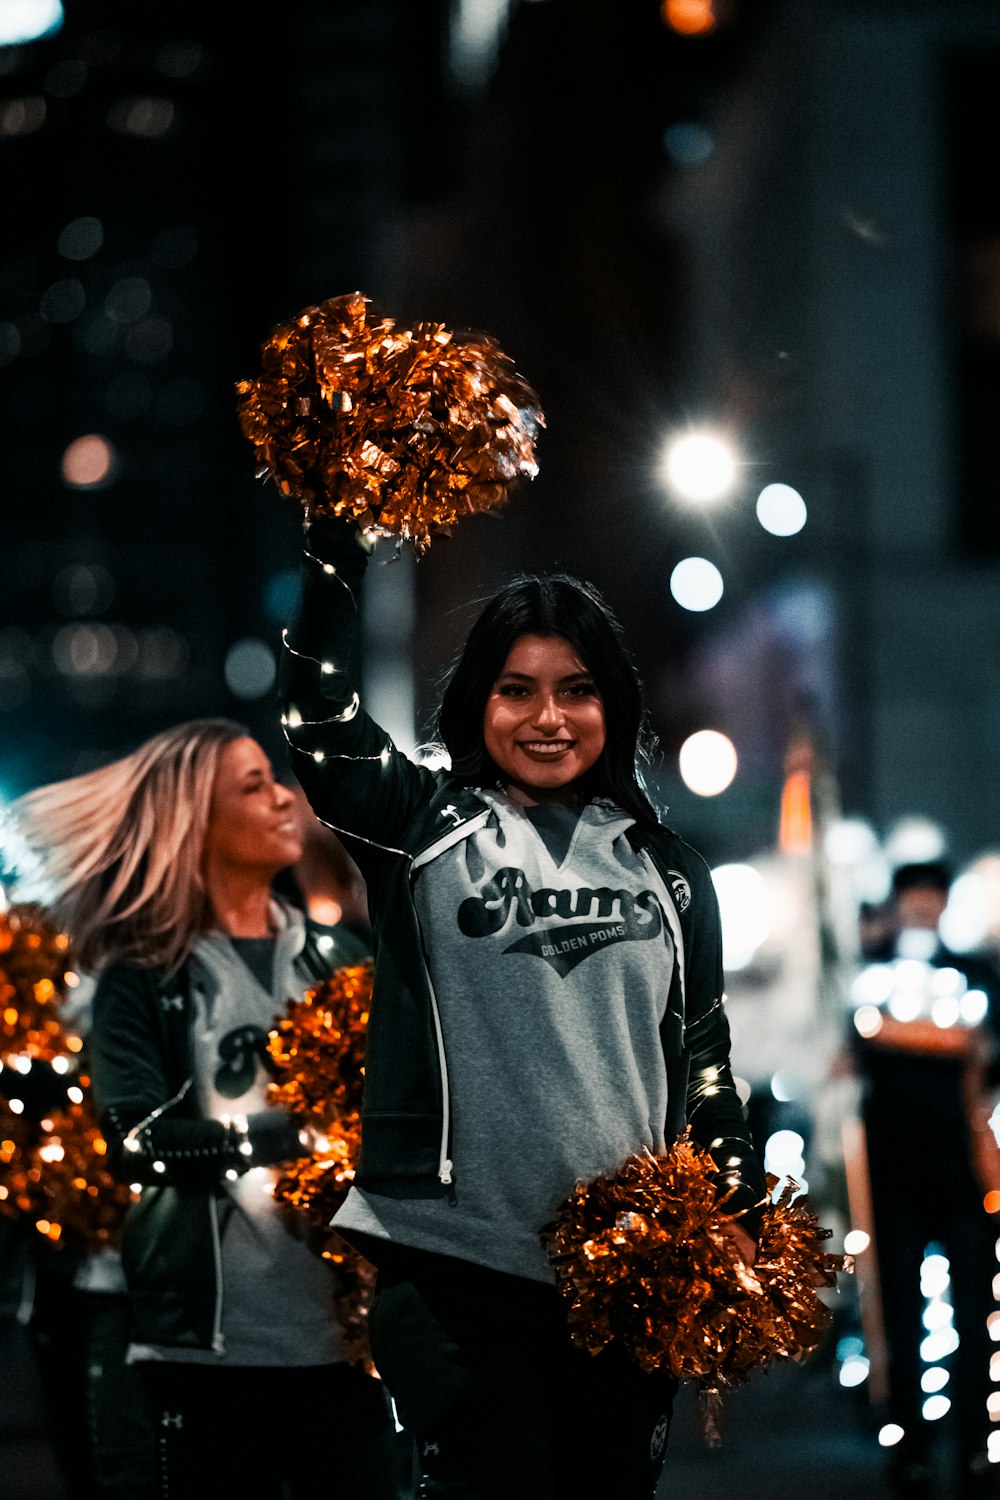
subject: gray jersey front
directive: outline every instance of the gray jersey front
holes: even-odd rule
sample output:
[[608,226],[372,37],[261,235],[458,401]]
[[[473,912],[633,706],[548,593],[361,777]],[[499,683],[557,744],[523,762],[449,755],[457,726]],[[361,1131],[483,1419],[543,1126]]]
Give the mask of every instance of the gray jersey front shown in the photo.
[[455,1201],[392,1199],[355,1188],[335,1220],[337,1226],[460,1258],[534,1280],[552,1279],[538,1236],[577,1181],[613,1171],[634,1151],[663,1151],[668,1088],[660,1034],[673,973],[674,948],[665,912],[670,899],[653,867],[625,837],[634,820],[604,801],[574,808],[519,809],[499,794],[484,794],[491,807],[488,823],[429,863],[417,876],[416,903],[441,1019],[450,1086]]

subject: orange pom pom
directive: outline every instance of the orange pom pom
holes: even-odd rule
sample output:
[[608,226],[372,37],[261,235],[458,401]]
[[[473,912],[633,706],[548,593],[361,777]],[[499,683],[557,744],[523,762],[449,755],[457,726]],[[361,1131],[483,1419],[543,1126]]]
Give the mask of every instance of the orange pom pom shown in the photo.
[[308,308],[277,328],[263,348],[261,375],[237,383],[239,424],[256,451],[261,476],[271,475],[282,492],[299,500],[310,515],[344,517],[364,527],[411,540],[420,551],[429,544],[431,531],[449,528],[460,516],[502,504],[513,481],[536,473],[534,446],[538,426],[545,425],[537,397],[493,339],[486,336],[456,335],[435,322],[399,329],[391,318],[369,318],[369,299],[357,291]]
[[818,1346],[832,1316],[817,1294],[817,1286],[834,1286],[837,1271],[852,1269],[848,1258],[827,1255],[821,1247],[830,1234],[795,1197],[795,1183],[764,1208],[754,1267],[746,1267],[726,1226],[739,1218],[725,1212],[726,1195],[718,1190],[718,1169],[710,1154],[683,1134],[664,1156],[632,1156],[615,1175],[579,1185],[542,1236],[562,1291],[570,1302],[569,1322],[575,1343],[595,1354],[616,1341],[646,1370],[661,1368],[708,1391],[736,1383],[781,1358],[802,1359]]
[[372,1366],[367,1344],[367,1316],[374,1284],[374,1269],[329,1228],[331,1218],[341,1205],[353,1179],[360,1150],[365,1041],[372,995],[372,965],[368,963],[343,968],[299,1001],[291,1001],[269,1038],[268,1049],[276,1077],[268,1091],[268,1100],[313,1129],[320,1143],[315,1153],[283,1168],[274,1187],[274,1197],[289,1211],[302,1216],[338,1275],[337,1311],[344,1338],[343,1352],[346,1361]]

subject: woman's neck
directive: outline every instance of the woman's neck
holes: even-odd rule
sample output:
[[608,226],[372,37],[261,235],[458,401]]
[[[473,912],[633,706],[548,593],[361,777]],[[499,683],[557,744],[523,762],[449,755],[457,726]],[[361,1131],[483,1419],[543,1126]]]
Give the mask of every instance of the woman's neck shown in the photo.
[[218,923],[229,936],[253,938],[271,936],[274,930],[272,918],[272,897],[269,883],[262,882],[260,873],[240,870],[211,868],[206,871],[206,890]]
[[553,789],[552,791],[527,788],[513,782],[507,782],[503,789],[509,800],[517,806],[532,806],[555,803],[578,805],[586,800],[577,784],[573,783],[566,787]]

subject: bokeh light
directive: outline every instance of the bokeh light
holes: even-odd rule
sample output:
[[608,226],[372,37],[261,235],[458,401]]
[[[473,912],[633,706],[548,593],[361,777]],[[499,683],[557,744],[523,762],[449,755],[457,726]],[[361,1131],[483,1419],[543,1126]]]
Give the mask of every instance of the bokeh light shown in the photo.
[[133,323],[145,315],[150,309],[152,302],[152,293],[148,282],[143,277],[128,277],[120,280],[111,288],[105,298],[104,309],[107,316],[113,321],[119,323]]
[[874,1006],[865,1004],[859,1007],[853,1017],[855,1028],[861,1036],[867,1039],[877,1035],[884,1023],[882,1013]]
[[81,282],[74,278],[65,278],[52,283],[42,295],[39,306],[42,318],[51,323],[64,324],[74,321],[85,308],[85,293]]
[[98,614],[107,609],[113,600],[115,592],[114,580],[108,569],[99,564],[74,563],[61,568],[54,576],[52,586],[53,603],[60,614],[68,616],[86,616]]
[[146,364],[157,363],[169,354],[173,346],[173,332],[171,324],[164,318],[157,315],[151,315],[142,318],[129,327],[125,339],[125,350],[129,357],[137,363]]
[[788,1129],[781,1129],[771,1134],[765,1142],[764,1153],[764,1170],[779,1177],[790,1176],[798,1180],[802,1177],[805,1169],[804,1154],[805,1144],[803,1136],[798,1132]]
[[971,952],[985,942],[990,934],[994,919],[995,900],[991,902],[989,885],[979,870],[969,870],[959,875],[951,886],[947,905],[940,922],[940,933],[945,944],[955,952]]
[[738,765],[738,757],[733,743],[726,735],[714,730],[701,730],[689,736],[682,745],[679,754],[679,766],[681,777],[688,788],[699,796],[713,796],[725,791],[734,778]]
[[854,1388],[864,1383],[868,1376],[869,1370],[869,1359],[864,1356],[850,1356],[841,1367],[839,1375],[839,1384],[846,1388]]
[[937,1253],[931,1253],[925,1256],[921,1266],[920,1289],[923,1296],[929,1298],[941,1296],[950,1287],[950,1263],[944,1255]]
[[230,649],[225,659],[224,674],[227,686],[234,696],[247,700],[263,697],[273,686],[276,675],[276,664],[274,654],[266,642],[257,638],[247,637],[235,643]]
[[885,854],[891,866],[897,866],[905,863],[930,861],[942,858],[945,854],[947,843],[943,830],[938,824],[921,815],[908,815],[897,820],[890,829],[885,841]]
[[117,101],[108,109],[107,120],[109,127],[119,133],[147,139],[157,139],[167,134],[173,125],[176,107],[169,98],[154,96],[133,96]]
[[35,40],[59,30],[64,20],[63,7],[59,0],[6,0],[0,7],[0,45],[11,46]]
[[201,44],[193,40],[182,40],[165,44],[157,53],[154,65],[157,71],[166,76],[176,79],[188,78],[197,73],[204,60],[204,49]]
[[690,36],[706,35],[714,31],[717,23],[713,0],[662,0],[661,11],[664,22],[679,35]]
[[954,1328],[949,1326],[928,1334],[920,1344],[920,1359],[927,1364],[936,1364],[952,1355],[959,1346],[959,1337]]
[[783,537],[794,535],[803,529],[807,518],[807,509],[800,493],[787,484],[774,483],[768,485],[761,491],[756,504],[756,513],[761,526],[772,535]]
[[13,362],[19,356],[21,345],[21,337],[16,324],[8,321],[0,322],[0,367]]
[[104,236],[103,225],[98,218],[91,216],[82,216],[69,222],[60,233],[57,243],[58,252],[63,258],[78,261],[89,259],[98,252],[103,244]]
[[707,430],[696,430],[671,437],[665,447],[662,464],[663,477],[667,485],[680,499],[694,503],[711,503],[722,499],[732,491],[737,480],[738,458],[732,444],[723,434]]
[[795,1075],[784,1069],[780,1069],[772,1076],[770,1086],[772,1096],[779,1102],[791,1102],[799,1097],[802,1091],[802,1083]]
[[41,129],[46,117],[46,107],[44,99],[37,95],[8,99],[0,107],[0,134],[7,137],[29,135]]
[[78,438],[69,444],[62,455],[61,470],[63,480],[70,487],[80,489],[94,489],[102,487],[112,480],[116,466],[116,457],[114,448],[107,438],[99,434],[88,434]]
[[771,921],[766,886],[759,871],[746,864],[730,864],[716,867],[711,874],[719,905],[723,947],[723,963],[726,970],[732,972],[745,968],[771,932]]
[[680,166],[689,167],[698,166],[709,160],[715,150],[715,140],[710,130],[702,123],[692,120],[676,122],[666,127],[663,138],[664,148],[668,156]]
[[687,610],[694,612],[702,612],[712,609],[722,597],[724,585],[721,573],[713,563],[703,557],[691,556],[680,561],[673,569],[670,579],[670,591],[677,603]]

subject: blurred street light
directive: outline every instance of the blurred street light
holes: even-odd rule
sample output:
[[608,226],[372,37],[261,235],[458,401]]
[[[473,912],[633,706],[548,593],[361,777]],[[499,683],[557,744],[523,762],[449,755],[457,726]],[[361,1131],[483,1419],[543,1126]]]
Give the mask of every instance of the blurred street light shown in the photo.
[[700,428],[670,437],[664,452],[662,473],[665,483],[682,500],[694,503],[711,503],[722,499],[732,491],[736,484],[738,469],[738,457],[732,443],[722,433]]
[[673,569],[670,579],[670,591],[677,603],[687,610],[694,612],[702,612],[712,609],[722,597],[724,586],[722,576],[718,568],[706,558],[691,556],[680,561]]
[[717,22],[713,0],[662,0],[661,13],[665,24],[680,35],[689,36],[706,35],[715,29]]
[[806,505],[799,492],[787,484],[773,483],[764,487],[757,500],[756,513],[761,526],[772,535],[783,537],[795,535],[804,527],[807,517]]
[[689,736],[682,745],[679,754],[679,767],[681,776],[687,788],[701,796],[716,796],[730,785],[736,773],[738,763],[735,747],[726,735],[714,730],[701,730]]
[[32,41],[57,31],[62,25],[64,17],[63,7],[59,0],[7,0],[0,8],[0,45],[17,45]]

